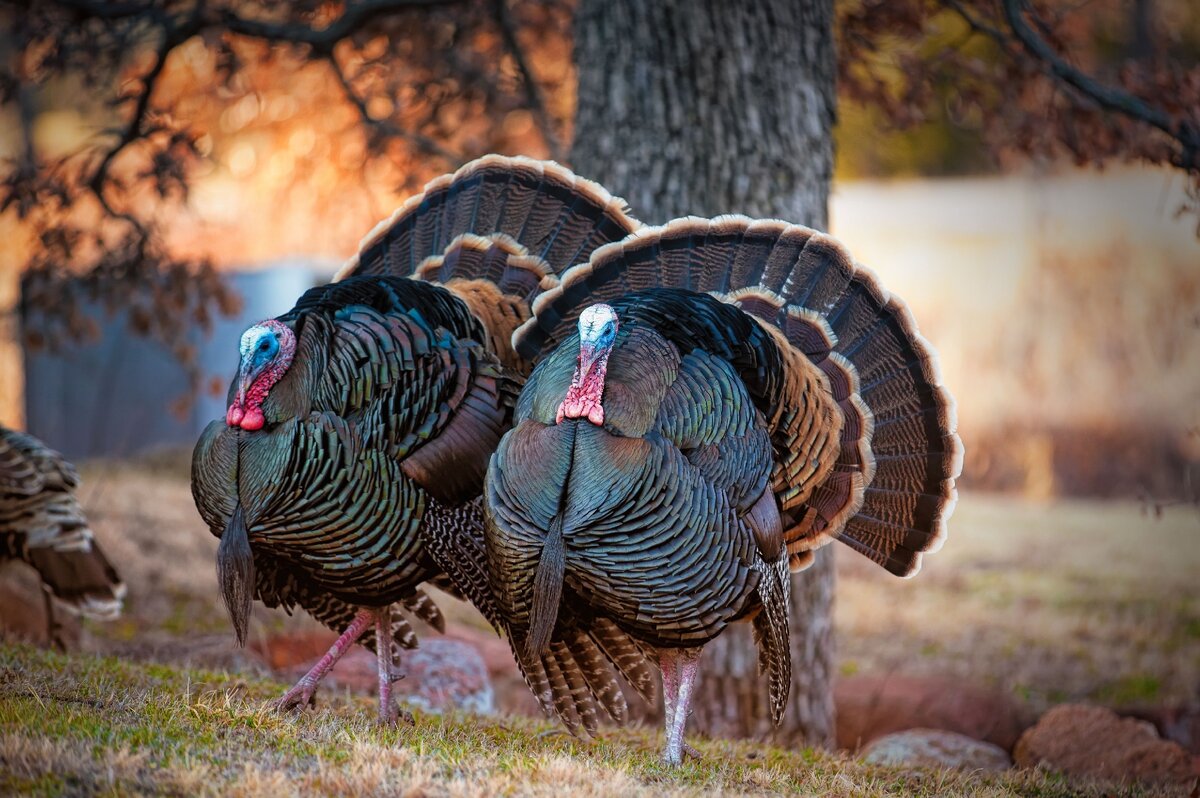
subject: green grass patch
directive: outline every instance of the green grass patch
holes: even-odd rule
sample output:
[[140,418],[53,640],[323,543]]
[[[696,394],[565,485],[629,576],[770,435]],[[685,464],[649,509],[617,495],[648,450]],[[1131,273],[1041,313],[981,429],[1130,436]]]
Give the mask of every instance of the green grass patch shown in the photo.
[[1152,702],[1159,698],[1162,686],[1160,679],[1155,676],[1146,674],[1133,674],[1122,678],[1105,686],[1099,690],[1096,699],[1104,703],[1118,706],[1138,704]]
[[1016,772],[987,777],[963,772],[870,767],[845,756],[741,742],[693,740],[705,757],[674,770],[657,761],[661,737],[654,729],[607,730],[592,744],[573,739],[552,723],[513,718],[415,714],[414,724],[385,729],[375,725],[372,698],[336,696],[318,709],[296,716],[278,714],[267,706],[285,687],[273,681],[234,674],[133,663],[113,658],[59,654],[22,646],[0,646],[0,793],[43,795],[156,793],[186,795],[351,795],[392,794],[435,795],[641,795],[645,796],[775,794],[862,796],[1093,796],[1122,794],[1111,787],[1073,785],[1046,773]]

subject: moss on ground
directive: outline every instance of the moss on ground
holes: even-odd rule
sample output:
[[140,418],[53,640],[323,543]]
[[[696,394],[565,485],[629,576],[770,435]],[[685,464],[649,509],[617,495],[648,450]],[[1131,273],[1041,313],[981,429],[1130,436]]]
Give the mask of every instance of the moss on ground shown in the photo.
[[1153,793],[1092,785],[1073,785],[1054,775],[1015,771],[998,776],[868,766],[843,756],[721,741],[696,741],[705,758],[672,771],[657,763],[658,735],[645,730],[606,731],[601,740],[588,745],[572,739],[552,724],[516,718],[415,715],[414,724],[386,730],[374,725],[373,702],[367,697],[335,697],[319,709],[297,716],[279,715],[266,705],[285,688],[277,682],[234,674],[176,668],[87,655],[64,655],[20,645],[0,645],[0,794],[63,795],[77,794],[272,795],[305,794],[348,795],[644,795],[648,796],[774,794],[861,796],[1088,796]]

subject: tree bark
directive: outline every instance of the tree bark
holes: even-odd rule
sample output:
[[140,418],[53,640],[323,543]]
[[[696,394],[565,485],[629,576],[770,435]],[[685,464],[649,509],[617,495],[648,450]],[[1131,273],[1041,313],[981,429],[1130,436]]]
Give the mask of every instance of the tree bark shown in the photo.
[[[659,224],[677,216],[733,213],[785,219],[825,230],[832,167],[835,82],[831,0],[758,0],[749,4],[706,0],[581,0],[575,21],[575,56],[578,73],[578,98],[571,161],[576,172],[599,181],[629,202],[637,218]],[[791,610],[793,677],[788,711],[779,730],[771,729],[764,679],[758,676],[756,653],[746,624],[737,624],[707,647],[690,729],[720,736],[774,737],[781,742],[828,746],[833,742],[832,669],[833,556],[827,548],[818,554],[815,566],[795,578]]]

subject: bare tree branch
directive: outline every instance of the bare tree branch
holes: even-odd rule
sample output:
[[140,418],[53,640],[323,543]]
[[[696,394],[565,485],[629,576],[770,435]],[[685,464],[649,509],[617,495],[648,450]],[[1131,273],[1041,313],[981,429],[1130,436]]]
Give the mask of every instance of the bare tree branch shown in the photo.
[[330,54],[326,58],[346,97],[354,106],[364,124],[381,132],[386,135],[397,137],[407,141],[426,153],[443,158],[455,168],[465,162],[466,158],[461,154],[452,152],[443,147],[433,139],[420,133],[402,128],[387,120],[375,119],[370,115],[366,100],[357,91],[334,55]]
[[955,11],[966,23],[970,29],[985,35],[992,39],[1006,52],[1011,53],[1008,36],[998,29],[972,14],[959,0],[942,0],[943,4]]
[[301,43],[313,46],[318,52],[327,53],[340,41],[377,18],[387,14],[411,8],[424,8],[454,4],[458,0],[365,0],[357,3],[348,3],[341,16],[323,29],[314,29],[306,25],[281,22],[273,22],[243,18],[226,9],[218,22],[232,32],[274,42]]
[[549,115],[541,88],[534,78],[523,49],[517,39],[515,27],[508,8],[507,0],[493,0],[494,17],[501,32],[506,48],[513,58],[521,74],[527,100],[554,160],[563,161],[564,151]]
[[1181,148],[1177,164],[1179,168],[1194,172],[1200,169],[1200,129],[1185,120],[1173,118],[1168,112],[1124,90],[1105,84],[1069,63],[1026,23],[1025,14],[1029,14],[1040,28],[1046,29],[1045,24],[1033,14],[1026,0],[1002,0],[1003,15],[1012,34],[1005,32],[974,15],[958,0],[942,0],[943,4],[957,13],[970,28],[989,37],[1010,57],[1018,55],[1013,49],[1014,40],[1037,65],[1040,71],[1070,88],[1077,97],[1095,104],[1106,111],[1114,112],[1157,129],[1174,139]]
[[1022,13],[1026,4],[1024,0],[1004,0],[1003,5],[1006,19],[1016,38],[1029,53],[1047,66],[1055,76],[1107,110],[1114,111],[1152,126],[1175,138],[1183,148],[1179,167],[1191,170],[1200,168],[1200,131],[1183,120],[1175,120],[1166,112],[1125,91],[1102,84],[1065,61],[1027,25]]
[[132,214],[115,210],[105,197],[105,187],[108,182],[112,163],[125,149],[142,136],[142,128],[157,81],[162,72],[171,50],[178,44],[171,30],[163,31],[162,39],[155,52],[155,60],[151,68],[142,78],[142,88],[136,98],[132,115],[124,130],[120,131],[116,143],[106,150],[87,185],[103,209],[109,216],[126,221],[143,235],[148,234],[144,224]]
[[104,0],[97,2],[90,0],[58,0],[62,6],[82,13],[90,17],[108,20],[124,19],[134,17],[146,16],[160,22],[165,17],[162,9],[152,3],[124,2],[108,2]]

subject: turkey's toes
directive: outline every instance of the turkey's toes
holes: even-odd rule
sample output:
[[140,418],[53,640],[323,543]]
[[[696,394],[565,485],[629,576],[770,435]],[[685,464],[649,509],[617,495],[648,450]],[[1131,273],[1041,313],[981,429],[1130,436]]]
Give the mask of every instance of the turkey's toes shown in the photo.
[[415,719],[410,711],[392,705],[386,710],[381,709],[378,719],[379,725],[385,728],[393,728],[402,724],[410,726],[415,726]]
[[703,759],[703,755],[696,749],[684,741],[677,749],[669,745],[664,750],[661,758],[662,764],[673,767],[681,765],[685,759],[689,759],[699,761]]
[[273,703],[274,708],[281,713],[301,711],[305,708],[315,705],[315,685],[310,686],[298,684]]

